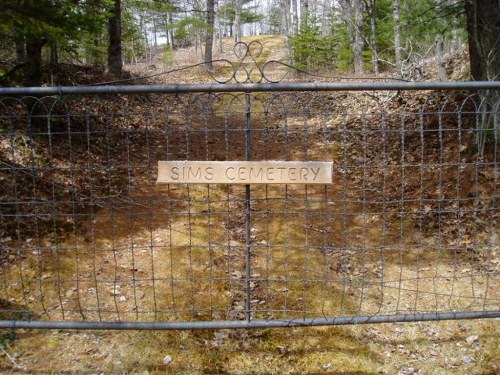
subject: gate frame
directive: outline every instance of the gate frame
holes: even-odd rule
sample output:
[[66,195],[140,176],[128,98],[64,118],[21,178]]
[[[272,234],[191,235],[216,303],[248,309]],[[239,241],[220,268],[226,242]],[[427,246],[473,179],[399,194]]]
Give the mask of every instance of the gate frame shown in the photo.
[[[237,92],[245,95],[247,111],[246,126],[246,160],[250,161],[252,156],[249,142],[250,122],[249,112],[250,104],[250,94],[254,92],[332,92],[377,91],[472,90],[482,91],[500,90],[500,81],[472,81],[468,82],[357,82],[347,83],[343,82],[293,83],[238,83],[224,84],[218,83],[202,84],[125,85],[37,87],[0,88],[0,96],[17,96],[32,97],[113,94],[219,93]],[[161,322],[130,322],[72,321],[8,320],[0,320],[0,328],[19,329],[36,329],[121,330],[184,330],[294,327],[363,324],[470,319],[500,318],[500,309],[495,311],[443,312],[365,316],[349,316],[313,318],[301,318],[270,320],[251,320],[250,299],[247,295],[245,320],[229,321]],[[247,222],[246,229],[246,289],[248,294],[250,279],[250,227],[249,222],[251,213],[250,200],[250,185],[246,185],[246,201],[245,214]]]

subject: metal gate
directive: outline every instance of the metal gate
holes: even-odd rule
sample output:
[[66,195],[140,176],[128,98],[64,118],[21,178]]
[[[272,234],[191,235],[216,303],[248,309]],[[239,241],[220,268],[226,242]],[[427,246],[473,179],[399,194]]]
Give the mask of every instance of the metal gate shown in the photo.
[[[23,328],[136,329],[189,329],[300,326],[500,317],[499,238],[499,82],[428,83],[424,82],[301,82],[285,79],[290,67],[273,62],[259,64],[251,46],[243,45],[242,60],[228,69],[218,65],[212,75],[217,83],[112,86],[0,88],[0,327]],[[185,162],[186,169],[174,171],[197,180],[203,172],[188,162],[292,161],[333,163],[331,183],[293,182],[306,171],[276,167],[259,172],[236,167],[228,177],[239,178],[241,183],[157,183],[159,161]],[[289,182],[254,184],[253,177],[265,175],[287,178]]]

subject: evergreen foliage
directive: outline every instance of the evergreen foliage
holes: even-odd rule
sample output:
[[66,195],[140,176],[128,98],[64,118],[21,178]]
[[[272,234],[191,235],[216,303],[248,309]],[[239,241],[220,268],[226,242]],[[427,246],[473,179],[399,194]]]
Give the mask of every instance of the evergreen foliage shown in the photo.
[[309,22],[304,22],[302,27],[297,34],[289,37],[292,61],[295,66],[300,69],[306,69],[312,71],[317,71],[321,69],[326,69],[330,70],[335,68],[336,54],[337,56],[336,46],[332,36],[322,36],[319,26],[315,24],[314,20],[309,20]]
[[82,2],[66,0],[26,0],[22,1],[10,0],[3,0],[2,4],[3,10],[0,14],[0,31],[3,37],[15,34],[27,38],[39,38],[49,45],[57,45],[60,50],[64,52],[78,53],[82,44],[85,44],[95,36],[102,32],[108,16],[107,10],[112,2],[108,0],[99,1],[91,0]]
[[129,7],[125,7],[122,13],[122,36],[123,58],[128,63],[133,63],[144,57],[146,50],[144,46],[145,44],[145,39],[138,24],[135,19],[132,11]]
[[[174,50],[169,50],[167,60],[172,62],[176,48],[196,44],[198,52],[207,33],[218,33],[218,41],[224,36],[234,36],[236,15],[241,13],[240,24],[253,24],[253,32],[260,27],[260,32],[288,35],[291,62],[301,69],[314,71],[335,69],[340,74],[353,71],[355,55],[359,66],[359,48],[353,53],[352,30],[346,8],[341,7],[339,2],[312,2],[297,14],[298,9],[292,9],[296,2],[287,3],[280,0],[270,0],[265,13],[249,0],[232,1],[221,0],[216,7],[214,28],[208,29],[206,19],[207,5],[204,1],[188,2],[184,0],[122,0],[121,24],[122,54],[124,63],[153,62],[165,48],[160,44],[167,44]],[[60,61],[104,67],[107,59],[108,34],[107,23],[114,0],[3,0],[0,15],[0,61],[0,76],[5,84],[5,77],[22,73],[26,83],[36,84],[41,78],[40,69],[49,61],[56,64]],[[443,1],[427,0],[400,0],[401,57],[404,64],[410,64],[465,48],[469,31],[465,22],[465,5],[478,0]],[[395,74],[394,0],[372,0],[364,2],[363,27],[363,71]],[[294,23],[298,16],[306,18],[307,22]]]
[[167,29],[172,29],[176,30],[176,37],[178,45],[184,46],[191,44],[193,39],[201,30],[205,30],[207,28],[207,24],[205,20],[201,18],[194,16],[190,16],[192,17],[187,17],[174,24],[170,25]]
[[[219,8],[219,15],[221,19],[221,26],[229,26],[230,30],[228,34],[231,36],[233,35],[233,27],[235,22],[236,14],[236,10],[235,6],[231,3],[226,3]],[[264,15],[257,13],[255,7],[250,8],[243,8],[241,12],[241,20],[242,24],[253,23],[259,22],[265,18]],[[248,3],[248,1],[244,1],[244,3]]]

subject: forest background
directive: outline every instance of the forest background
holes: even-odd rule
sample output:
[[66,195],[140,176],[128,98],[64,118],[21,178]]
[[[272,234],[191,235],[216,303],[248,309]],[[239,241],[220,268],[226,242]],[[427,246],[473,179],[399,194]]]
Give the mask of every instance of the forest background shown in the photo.
[[358,76],[388,74],[397,78],[406,78],[409,69],[417,67],[430,60],[435,60],[439,79],[447,80],[445,59],[457,53],[467,52],[470,59],[471,77],[476,80],[498,80],[500,69],[500,50],[499,33],[500,7],[497,1],[455,0],[336,0],[274,0],[267,2],[260,0],[140,0],[4,0],[2,4],[3,10],[0,15],[0,84],[34,86],[48,81],[52,70],[68,64],[85,65],[104,70],[114,77],[121,77],[123,65],[142,63],[167,68],[174,63],[176,51],[194,45],[200,61],[205,61],[206,70],[212,69],[213,51],[223,48],[223,37],[233,37],[236,44],[245,35],[268,34],[287,36],[290,65],[313,72],[328,72],[339,76],[353,73]]

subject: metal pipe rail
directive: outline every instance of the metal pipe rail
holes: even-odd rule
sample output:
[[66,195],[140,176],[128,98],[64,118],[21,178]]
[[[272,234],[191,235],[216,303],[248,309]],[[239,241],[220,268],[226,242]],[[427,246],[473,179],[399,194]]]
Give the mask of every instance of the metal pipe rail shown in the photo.
[[450,320],[500,318],[500,311],[475,311],[469,312],[427,313],[369,316],[354,316],[323,318],[290,319],[276,320],[263,320],[215,321],[181,322],[104,322],[82,321],[44,321],[0,320],[0,328],[17,329],[66,329],[89,330],[172,330],[239,329],[270,328],[322,326],[341,325],[371,324]]
[[0,95],[5,96],[21,95],[26,96],[44,96],[55,95],[59,96],[72,95],[119,94],[168,93],[211,93],[234,92],[268,92],[313,91],[394,91],[403,90],[407,91],[432,90],[500,90],[500,81],[465,81],[463,82],[350,82],[284,83],[246,83],[224,84],[184,84],[142,85],[70,86],[48,87],[14,87],[0,88]]

